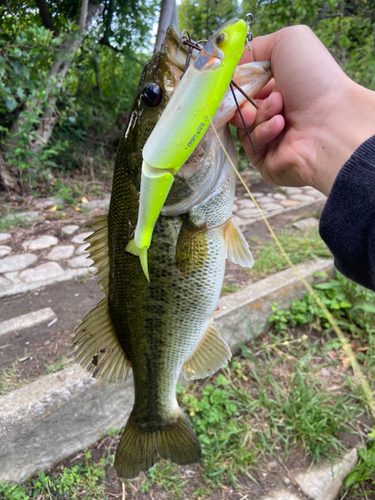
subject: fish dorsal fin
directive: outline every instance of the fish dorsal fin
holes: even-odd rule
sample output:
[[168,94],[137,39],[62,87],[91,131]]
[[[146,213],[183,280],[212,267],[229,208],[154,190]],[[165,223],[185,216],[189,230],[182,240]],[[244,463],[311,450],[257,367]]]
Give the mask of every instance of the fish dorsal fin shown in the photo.
[[254,263],[252,255],[250,251],[249,246],[244,237],[235,219],[231,218],[225,226],[224,231],[224,238],[226,250],[226,257],[234,263],[247,268],[251,268]]
[[229,347],[226,342],[222,339],[219,333],[211,322],[210,323],[199,345],[189,360],[184,363],[182,370],[184,375],[187,380],[191,380],[203,378],[212,374],[222,367],[226,365],[231,358],[231,352]]
[[75,354],[76,359],[84,369],[88,370],[95,377],[107,382],[116,383],[126,379],[130,368],[130,362],[127,358],[117,338],[110,316],[108,306],[109,261],[108,250],[108,237],[107,216],[101,216],[90,226],[95,232],[84,240],[90,242],[89,257],[94,261],[92,265],[97,268],[97,273],[101,278],[100,283],[103,287],[103,291],[106,295],[92,311],[86,315],[81,324],[77,327],[75,336],[72,344],[77,347]]
[[99,282],[103,288],[103,292],[107,294],[106,292],[109,282],[109,266],[108,243],[108,227],[107,216],[102,216],[94,217],[95,222],[87,226],[95,231],[83,241],[90,243],[90,246],[86,249],[89,253],[89,258],[93,260],[93,264],[89,267],[95,267],[97,270],[96,275],[100,276],[101,280]]

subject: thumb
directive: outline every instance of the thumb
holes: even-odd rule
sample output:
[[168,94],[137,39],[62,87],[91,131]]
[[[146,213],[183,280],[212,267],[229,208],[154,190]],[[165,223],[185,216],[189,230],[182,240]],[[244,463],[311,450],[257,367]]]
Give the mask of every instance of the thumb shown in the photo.
[[251,45],[251,51],[245,49],[242,57],[239,63],[240,65],[246,63],[256,61],[271,61],[272,57],[273,51],[279,40],[283,30],[270,34],[262,36],[256,37],[252,40]]

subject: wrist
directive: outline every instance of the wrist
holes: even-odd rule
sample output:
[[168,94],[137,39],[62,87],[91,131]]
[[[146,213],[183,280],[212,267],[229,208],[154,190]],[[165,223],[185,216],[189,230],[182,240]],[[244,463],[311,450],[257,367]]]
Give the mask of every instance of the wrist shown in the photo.
[[315,188],[328,196],[337,175],[345,163],[359,146],[370,137],[375,134],[375,93],[357,84],[348,78],[347,79],[338,99],[333,101],[331,109],[327,111],[328,117],[322,120],[322,125],[318,130],[316,140],[316,164],[313,182]]

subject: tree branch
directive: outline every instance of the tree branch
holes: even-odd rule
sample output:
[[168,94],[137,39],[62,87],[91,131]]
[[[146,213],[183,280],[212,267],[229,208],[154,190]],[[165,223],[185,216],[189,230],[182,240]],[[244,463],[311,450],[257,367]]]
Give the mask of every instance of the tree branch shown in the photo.
[[106,3],[105,11],[103,14],[103,20],[105,23],[105,29],[104,34],[101,40],[100,41],[101,44],[110,46],[109,38],[112,33],[111,27],[114,11],[114,0],[108,0],[108,3]]
[[55,37],[59,36],[60,32],[54,24],[49,10],[45,0],[35,0],[36,6],[38,7],[40,16],[44,27],[48,29],[53,32]]
[[165,37],[167,28],[171,22],[174,10],[175,0],[162,0],[160,10],[159,23],[158,30],[156,38],[154,50],[154,54],[159,50],[163,41]]
[[[37,140],[31,143],[31,150],[42,150],[48,141],[53,131],[53,127],[57,120],[54,111],[58,93],[61,89],[67,71],[71,64],[72,58],[80,47],[87,31],[93,21],[101,12],[101,6],[91,3],[89,5],[88,0],[83,0],[80,15],[80,22],[85,18],[85,25],[80,26],[79,37],[73,31],[56,50],[55,56],[48,74],[46,81],[55,81],[51,86],[48,82],[45,88],[45,98],[41,100],[35,99],[25,107],[23,111],[12,125],[10,129],[10,134],[17,134],[28,113],[33,113],[34,107],[46,108],[40,120],[40,124],[37,130]],[[52,91],[56,95],[51,95]],[[15,139],[12,140],[10,146]]]
[[177,6],[176,2],[174,2],[173,11],[171,20],[171,24],[173,24],[176,28],[178,31],[178,15]]
[[313,23],[312,28],[313,29],[317,26],[318,22],[326,17],[325,14],[327,12],[328,8],[328,4],[325,2],[322,7],[318,10],[318,14],[316,18]]
[[79,28],[82,35],[86,31],[86,27],[88,12],[88,0],[82,0],[81,8],[78,22]]

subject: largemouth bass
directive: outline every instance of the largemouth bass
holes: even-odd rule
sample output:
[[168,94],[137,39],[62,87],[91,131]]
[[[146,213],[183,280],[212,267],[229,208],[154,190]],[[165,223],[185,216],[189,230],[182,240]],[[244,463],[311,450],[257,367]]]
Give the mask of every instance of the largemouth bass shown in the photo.
[[[176,384],[181,370],[189,380],[208,376],[227,363],[232,355],[209,318],[217,307],[224,275],[226,257],[243,266],[252,267],[252,258],[248,245],[231,215],[234,196],[235,174],[211,126],[198,146],[175,176],[172,188],[155,225],[148,255],[150,282],[145,277],[138,257],[125,250],[137,225],[143,148],[179,82],[185,63],[186,53],[175,30],[170,26],[161,49],[146,65],[142,73],[137,95],[124,136],[120,144],[115,165],[112,193],[108,216],[98,218],[92,227],[95,231],[88,239],[90,243],[89,251],[100,276],[105,298],[85,318],[77,330],[73,343],[77,346],[76,358],[83,367],[102,380],[115,383],[125,379],[131,366],[134,378],[135,402],[116,453],[115,467],[119,476],[129,479],[148,469],[161,457],[182,465],[197,462],[201,455],[200,445],[176,400]],[[268,62],[239,66],[233,78],[249,95],[253,95],[269,81],[271,75]],[[227,125],[235,110],[234,99],[227,94],[215,115],[214,124],[219,137],[231,158],[236,162],[236,149]]]

